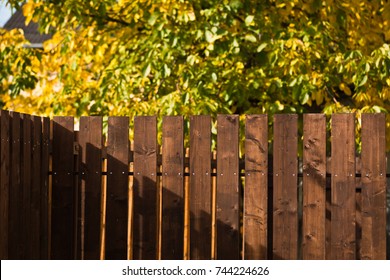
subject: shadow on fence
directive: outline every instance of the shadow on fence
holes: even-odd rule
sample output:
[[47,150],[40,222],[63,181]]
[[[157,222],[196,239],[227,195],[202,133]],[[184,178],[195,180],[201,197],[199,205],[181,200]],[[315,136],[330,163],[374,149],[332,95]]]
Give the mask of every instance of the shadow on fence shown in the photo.
[[238,116],[217,116],[218,132],[216,157],[211,150],[211,119],[208,115],[191,117],[189,155],[185,153],[183,117],[166,117],[163,121],[162,149],[157,142],[157,123],[155,117],[136,117],[134,127],[134,140],[129,142],[129,119],[125,117],[109,117],[107,142],[103,134],[103,122],[101,117],[81,117],[79,131],[74,131],[74,117],[56,117],[52,120],[26,115],[1,111],[1,191],[0,248],[0,259],[265,259],[385,259],[389,249],[386,232],[386,167],[384,114],[363,115],[362,132],[362,156],[356,159],[354,117],[348,114],[334,115],[332,131],[332,159],[326,158],[326,124],[324,115],[310,115],[304,118],[304,129],[302,170],[298,169],[297,149],[297,115],[275,115],[273,152],[268,150],[268,119],[266,115],[247,116],[245,142],[246,155],[239,159]]

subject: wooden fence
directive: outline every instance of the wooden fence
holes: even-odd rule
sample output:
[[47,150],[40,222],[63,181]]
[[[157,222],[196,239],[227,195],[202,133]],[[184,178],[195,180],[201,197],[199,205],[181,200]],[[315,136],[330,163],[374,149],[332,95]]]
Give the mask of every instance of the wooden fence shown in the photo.
[[[240,156],[239,117],[235,115],[219,115],[217,119],[216,151],[212,151],[211,116],[191,116],[188,135],[189,151],[185,149],[185,126],[182,116],[163,117],[162,146],[158,144],[157,121],[155,117],[136,117],[132,126],[134,138],[129,140],[129,117],[108,117],[108,134],[104,137],[102,117],[81,117],[78,131],[74,131],[74,117],[43,118],[1,110],[0,237],[0,259],[270,259],[386,259],[386,185],[385,114],[363,114],[361,121],[361,155],[355,152],[355,116],[351,114],[334,114],[331,120],[331,140],[327,155],[327,120],[323,114],[303,114],[303,141],[298,136],[298,115],[284,114],[274,116],[272,130],[267,115],[247,115],[245,123],[245,156]],[[302,160],[297,157],[299,143],[303,145]],[[273,131],[273,141],[270,145],[268,131]]]

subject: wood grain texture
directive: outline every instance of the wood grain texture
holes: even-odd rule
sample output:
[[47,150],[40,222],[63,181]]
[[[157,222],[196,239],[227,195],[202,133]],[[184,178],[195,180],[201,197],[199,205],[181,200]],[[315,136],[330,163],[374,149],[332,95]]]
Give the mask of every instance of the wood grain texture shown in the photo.
[[129,118],[125,117],[108,117],[108,124],[107,157],[107,190],[106,213],[106,235],[105,239],[106,253],[105,258],[112,260],[120,260],[127,259],[128,230],[128,184],[129,158]]
[[331,146],[332,168],[332,184],[331,188],[332,198],[331,229],[331,259],[355,259],[356,253],[355,218],[356,207],[355,192],[355,119],[353,114],[332,114]]
[[297,115],[289,114],[274,115],[274,120],[273,175],[273,259],[282,259],[293,260],[298,258],[298,213],[297,190],[298,166],[297,155],[298,157],[297,148],[298,144],[297,139]]
[[49,201],[49,175],[50,153],[50,118],[42,118],[42,144],[41,151],[42,155],[41,160],[41,186],[40,209],[40,251],[41,259],[45,260],[49,259]]
[[74,255],[75,238],[74,234],[75,216],[74,208],[76,202],[74,201],[75,191],[73,172],[74,172],[74,121],[73,117],[54,117],[53,122],[53,149],[52,164],[53,168],[52,191],[52,199],[51,246],[51,258],[64,260],[69,259],[73,259],[77,256]]
[[42,125],[41,118],[37,116],[32,116],[32,139],[31,137],[32,145],[32,164],[31,199],[30,211],[31,219],[31,226],[29,230],[29,234],[31,235],[31,259],[40,259],[40,247],[41,237],[40,239],[41,227],[40,215],[41,207],[41,166],[42,136]]
[[386,123],[385,114],[362,114],[362,151],[361,155],[362,159],[362,224],[361,258],[364,259],[382,260],[386,259],[386,167]]
[[133,202],[134,207],[133,211],[134,215],[133,220],[133,259],[156,259],[158,254],[157,249],[157,245],[158,229],[157,225],[158,217],[158,204],[157,165],[158,146],[157,143],[157,121],[155,116],[145,116],[143,117],[136,117],[134,121],[134,179]]
[[10,135],[10,117],[9,112],[1,110],[1,114],[0,133],[1,137],[0,152],[0,229],[0,259],[4,260],[9,259],[9,212],[10,178]]
[[311,260],[312,259],[325,259],[325,238],[326,190],[326,120],[325,115],[321,114],[304,114],[303,143],[303,222],[302,239],[303,259]]
[[99,259],[100,255],[100,233],[101,209],[102,161],[102,117],[94,116],[96,117],[81,117],[80,120],[79,143],[81,156],[81,178],[80,183],[81,197],[82,241],[82,257],[85,259]]
[[239,120],[238,115],[218,115],[217,120],[217,183],[216,204],[217,234],[217,259],[240,259],[240,237],[239,233],[240,227],[240,214],[239,216],[240,206],[239,177],[239,152],[238,148],[239,138]]
[[183,259],[184,215],[184,127],[183,116],[171,116],[163,118],[162,153],[162,181],[163,185],[162,202],[162,246],[161,259]]
[[246,117],[245,138],[245,176],[244,199],[244,216],[243,227],[244,259],[250,260],[267,259],[268,239],[268,218],[267,220],[268,212],[268,115],[249,115]]
[[31,198],[32,163],[32,144],[31,140],[32,134],[32,120],[30,115],[23,114],[21,123],[22,129],[22,148],[21,169],[23,201],[22,204],[23,210],[22,221],[24,230],[25,229],[23,233],[24,259],[32,259],[31,244],[31,236],[27,229],[31,228],[31,214],[30,210]]
[[22,220],[23,212],[23,206],[21,202],[23,201],[23,191],[21,183],[21,125],[20,114],[15,112],[10,112],[11,120],[11,145],[10,149],[11,153],[10,160],[11,160],[10,164],[12,167],[10,170],[10,178],[9,201],[9,232],[14,233],[9,236],[9,259],[23,259],[24,255],[23,253],[25,246],[23,246],[23,232],[24,232]]
[[212,227],[211,196],[212,191],[211,184],[211,116],[191,116],[190,121],[190,208],[190,258],[194,260],[199,259],[211,259],[211,225]]

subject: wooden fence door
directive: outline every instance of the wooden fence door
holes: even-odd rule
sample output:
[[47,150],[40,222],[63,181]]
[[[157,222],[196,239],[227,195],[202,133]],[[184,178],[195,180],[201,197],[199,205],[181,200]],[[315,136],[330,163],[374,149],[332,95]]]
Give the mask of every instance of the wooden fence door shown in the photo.
[[133,122],[127,117],[109,117],[106,124],[102,117],[82,117],[79,121],[79,130],[74,130],[74,117],[56,117],[51,119],[1,110],[0,129],[0,259],[9,259],[386,259],[386,178],[390,176],[386,171],[386,123],[384,114],[363,114],[358,135],[361,139],[361,150],[356,147],[356,119],[354,114],[333,114],[327,127],[327,116],[320,114],[306,114],[302,117],[296,114],[264,115],[248,115],[241,124],[238,115],[218,115],[215,124],[210,116],[190,116],[188,123],[183,116],[163,117],[160,141],[157,118],[152,116],[136,117]]

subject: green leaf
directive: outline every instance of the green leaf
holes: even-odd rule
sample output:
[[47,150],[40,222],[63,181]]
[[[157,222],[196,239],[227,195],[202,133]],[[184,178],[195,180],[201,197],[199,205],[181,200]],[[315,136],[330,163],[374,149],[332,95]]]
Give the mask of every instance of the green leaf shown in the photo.
[[147,64],[145,68],[144,68],[142,72],[143,72],[143,77],[146,77],[150,74],[151,70],[151,64],[149,64],[151,63]]
[[265,43],[260,44],[257,49],[257,52],[260,53],[263,49],[267,47],[267,43],[263,42]]
[[216,73],[213,72],[212,75],[212,79],[215,83],[217,81],[217,77]]
[[164,77],[169,77],[171,74],[171,70],[166,63],[165,65],[164,63]]
[[245,20],[245,24],[248,26],[253,22],[254,16],[252,15],[250,15],[246,17]]
[[362,80],[361,80],[358,86],[359,87],[360,87],[366,84],[368,80],[368,76],[366,75],[365,74]]
[[245,40],[248,41],[255,43],[257,40],[255,36],[251,34],[247,34],[246,36],[245,34]]
[[289,87],[294,87],[296,84],[298,80],[296,79],[298,78],[294,78],[289,84]]
[[211,43],[214,42],[215,38],[214,40],[214,36],[213,34],[210,30],[206,30],[205,33],[205,37],[207,42]]

